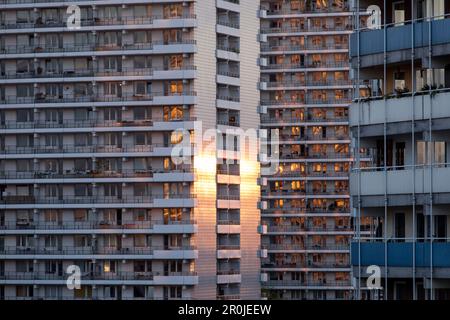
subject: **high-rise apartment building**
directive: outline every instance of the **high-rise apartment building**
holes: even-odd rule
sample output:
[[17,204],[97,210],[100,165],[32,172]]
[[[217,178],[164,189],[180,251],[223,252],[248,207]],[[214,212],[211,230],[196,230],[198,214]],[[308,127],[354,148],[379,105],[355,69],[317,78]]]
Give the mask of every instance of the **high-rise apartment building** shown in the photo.
[[364,151],[365,158],[357,157],[350,179],[351,193],[356,232],[351,252],[356,297],[360,299],[385,299],[389,300],[410,299],[450,299],[450,249],[448,233],[450,220],[450,169],[449,165],[450,121],[449,95],[450,79],[450,1],[445,0],[364,1],[355,1],[357,20],[356,31],[351,38],[351,56],[355,94],[350,110],[350,126],[354,150]]
[[[258,226],[260,219],[257,203],[261,191],[256,183],[259,172],[256,155],[241,149],[239,134],[224,135],[228,129],[258,129],[258,33],[258,1],[219,0],[215,1],[167,0],[86,1],[0,0],[0,299],[258,299],[260,295]],[[66,285],[67,271],[74,273],[79,268],[82,288],[71,290]],[[182,141],[184,162],[173,161],[172,153]],[[213,129],[208,141],[204,137],[208,129]]]
[[276,173],[261,177],[261,227],[262,239],[261,259],[263,296],[272,299],[351,299],[351,287],[349,247],[352,236],[349,199],[349,166],[351,159],[348,126],[348,108],[351,97],[351,84],[349,80],[348,48],[352,14],[349,0],[262,0],[260,10],[260,58],[261,78],[259,84],[261,95],[260,109],[261,117],[261,128],[268,130],[268,137],[278,129],[279,145],[272,143],[270,147],[272,153],[279,151],[279,158]]

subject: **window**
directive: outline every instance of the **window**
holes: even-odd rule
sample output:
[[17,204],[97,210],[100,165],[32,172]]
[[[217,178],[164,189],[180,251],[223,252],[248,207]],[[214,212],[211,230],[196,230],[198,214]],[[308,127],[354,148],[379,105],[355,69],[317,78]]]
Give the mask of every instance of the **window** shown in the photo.
[[18,98],[23,97],[29,97],[33,96],[34,92],[34,90],[33,85],[23,84],[18,84],[16,87],[16,94]]
[[164,5],[163,11],[164,15],[165,20],[166,19],[168,18],[181,17],[183,12],[183,6],[180,4],[171,4],[169,5]]
[[148,56],[135,56],[134,59],[134,68],[136,69],[140,69],[151,68],[152,66],[152,58]]
[[164,121],[177,120],[179,120],[183,118],[183,108],[180,106],[164,106],[163,110],[164,116],[163,114]]
[[143,260],[139,260],[134,262],[134,272],[138,272],[142,273],[147,272],[152,272],[152,262],[147,260],[148,261]]
[[119,83],[115,82],[107,82],[105,83],[103,88],[104,92],[105,95],[116,96],[121,96],[122,90],[121,91],[121,86]]
[[133,294],[134,298],[145,298],[145,286],[134,286],[133,289]]
[[108,273],[115,273],[116,271],[116,261],[109,260],[105,260],[103,266],[103,272]]

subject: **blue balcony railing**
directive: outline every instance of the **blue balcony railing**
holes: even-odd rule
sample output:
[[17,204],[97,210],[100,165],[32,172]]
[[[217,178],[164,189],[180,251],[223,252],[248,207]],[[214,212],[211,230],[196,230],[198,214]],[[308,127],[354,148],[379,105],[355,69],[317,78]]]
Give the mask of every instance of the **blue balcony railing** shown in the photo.
[[[412,25],[414,28],[414,47],[425,47],[429,45],[430,25],[431,22],[431,45],[437,45],[450,43],[450,33],[447,31],[450,30],[450,18],[437,20],[412,23],[401,26],[393,26],[386,29],[386,52],[400,50],[411,49],[412,43]],[[359,52],[360,55],[380,54],[384,52],[384,29],[364,31],[359,33],[360,37]],[[357,33],[353,33],[351,36],[350,56],[356,57],[358,53]]]
[[[433,242],[433,245],[429,242],[387,242],[387,263],[388,267],[413,267],[413,249],[415,245],[415,263],[416,267],[431,267],[431,248],[433,253],[432,261],[433,267],[450,267],[450,242]],[[353,242],[351,246],[352,260],[352,266],[359,266],[359,253],[361,258],[361,266],[367,266],[372,265],[385,266],[385,242],[362,242],[359,250],[358,242]]]

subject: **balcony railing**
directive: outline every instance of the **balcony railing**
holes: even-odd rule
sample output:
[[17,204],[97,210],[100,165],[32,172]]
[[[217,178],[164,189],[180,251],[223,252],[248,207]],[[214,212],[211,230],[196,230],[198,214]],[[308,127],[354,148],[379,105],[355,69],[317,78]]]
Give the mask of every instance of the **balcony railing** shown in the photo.
[[262,44],[260,47],[262,52],[280,51],[287,52],[307,50],[319,50],[317,51],[326,50],[330,50],[334,51],[339,50],[348,50],[349,48],[348,43],[336,43],[332,44],[326,43],[317,45],[317,44],[308,43],[304,44],[281,43],[279,44]]
[[151,229],[157,226],[165,226],[192,225],[196,224],[196,220],[186,220],[168,221],[160,220],[140,221],[134,220],[118,222],[116,221],[109,221],[106,220],[102,221],[82,221],[78,222],[70,221],[53,222],[17,221],[6,221],[2,224],[0,224],[0,230],[88,230],[92,231],[96,229],[114,229],[123,230],[146,229]]
[[137,170],[104,171],[102,170],[89,170],[83,171],[67,170],[63,172],[40,171],[38,170],[26,172],[20,172],[16,170],[8,170],[0,172],[0,179],[83,179],[90,178],[88,179],[97,178],[131,178],[152,177],[156,174],[173,174],[193,173],[195,172],[194,168],[182,168],[178,169],[159,169]]
[[31,247],[21,248],[16,246],[10,247],[9,246],[0,248],[0,254],[5,255],[71,255],[91,255],[95,254],[110,255],[153,255],[157,251],[176,251],[180,250],[191,251],[196,249],[196,247],[191,245],[171,247],[166,246],[138,247],[122,248],[108,247],[103,248],[81,247],[65,247],[61,248],[39,247]]
[[268,286],[269,287],[275,286],[286,287],[351,287],[351,283],[350,280],[346,281],[331,281],[327,280],[317,281],[311,281],[291,280],[270,280],[261,284],[264,287]]
[[307,97],[309,98],[297,99],[290,99],[286,98],[278,99],[261,99],[261,105],[274,106],[292,105],[294,104],[298,105],[309,104],[313,105],[328,104],[342,104],[349,105],[351,101],[350,97],[322,99],[316,99]]
[[315,244],[309,243],[311,244],[278,244],[262,245],[262,249],[266,249],[270,251],[293,251],[297,250],[302,251],[350,251],[350,244],[344,245],[325,245]]
[[[81,273],[81,278],[84,280],[115,280],[119,281],[136,280],[154,280],[154,277],[190,277],[197,276],[197,272],[126,272],[97,273],[96,273],[86,272],[88,273]],[[0,273],[0,280],[31,280],[29,281],[38,280],[67,280],[67,275],[59,275],[54,273],[30,272],[25,273],[23,272],[7,272],[5,273]]]
[[312,26],[314,25],[308,26],[307,24],[303,24],[305,25],[293,26],[288,25],[280,27],[276,27],[262,28],[261,31],[262,34],[268,34],[287,33],[310,32],[329,32],[348,31],[353,31],[353,26],[349,24],[343,25],[329,25],[325,24],[318,26]]
[[267,231],[270,232],[307,232],[311,231],[328,232],[340,232],[340,231],[344,232],[353,231],[353,228],[350,226],[312,226],[290,225],[283,225],[277,226],[273,225],[269,225],[268,227],[267,225]]
[[333,122],[348,122],[348,117],[342,117],[324,118],[306,117],[302,118],[296,117],[284,117],[280,118],[273,115],[261,115],[260,119],[262,124],[284,124],[282,125],[291,124],[295,124],[296,126],[300,123],[311,123],[309,122],[315,123],[324,122],[322,123]]
[[[78,69],[48,72],[42,69],[39,69],[27,72],[19,72],[15,71],[0,73],[0,79],[33,79],[56,78],[70,79],[88,77],[115,77],[138,76],[153,76],[154,72],[165,71],[183,71],[196,70],[196,66],[183,66],[179,68],[158,67],[141,69],[135,68],[129,68],[131,69],[124,68],[121,70],[104,70],[82,69]],[[91,79],[85,81],[91,81]]]
[[58,47],[54,46],[38,45],[30,46],[32,45],[24,45],[6,46],[0,49],[0,54],[21,54],[34,53],[32,54],[41,53],[59,53],[82,52],[86,52],[86,55],[92,55],[93,52],[98,51],[115,51],[138,50],[152,50],[156,46],[179,45],[196,45],[196,40],[183,40],[181,41],[154,41],[150,43],[140,43],[118,44],[84,44],[66,43],[62,44]]
[[[351,86],[351,80],[337,80],[333,79],[321,80],[311,80],[313,79],[299,80],[294,79],[292,80],[286,80],[270,82],[264,82],[268,88],[290,87],[291,88],[302,87],[306,86],[310,87],[319,86],[328,86],[332,87],[337,86]],[[315,88],[310,88],[313,89]]]
[[167,199],[165,200],[184,199],[194,199],[197,197],[193,194],[179,195],[172,194],[160,195],[149,195],[143,196],[124,196],[122,197],[118,196],[114,197],[96,196],[80,196],[66,195],[62,198],[52,197],[25,196],[11,195],[3,196],[0,200],[0,204],[8,205],[35,204],[122,204],[145,203],[152,203],[156,200],[160,200]]
[[[6,146],[0,150],[0,154],[39,154],[72,153],[130,153],[153,152],[155,148],[172,148],[176,146],[171,144],[156,144],[154,143],[150,145],[130,145],[114,146],[92,145],[80,146],[72,145],[50,146],[32,146],[28,147]],[[193,143],[190,147],[194,147]]]
[[153,118],[135,120],[131,119],[115,120],[86,120],[64,119],[60,121],[51,121],[37,120],[26,122],[11,120],[7,120],[3,122],[0,122],[0,129],[42,129],[65,128],[81,128],[104,127],[112,128],[113,127],[146,127],[153,126],[155,122],[171,123],[178,122],[197,121],[196,117],[186,116],[178,119],[158,118]]
[[[81,27],[99,26],[126,26],[150,24],[154,24],[155,20],[169,20],[192,19],[196,19],[196,15],[190,14],[178,16],[162,16],[158,15],[148,16],[124,16],[109,18],[101,17],[103,18],[81,19],[80,24]],[[67,21],[62,19],[56,20],[43,20],[38,18],[34,21],[22,22],[15,20],[6,20],[0,23],[0,29],[26,29],[30,28],[37,29],[37,31],[42,28],[63,28],[67,26]],[[21,4],[27,1],[21,0]],[[52,1],[44,1],[48,3]],[[0,4],[5,1],[3,0]]]
[[97,94],[89,94],[81,96],[68,95],[54,96],[48,96],[39,93],[34,96],[28,97],[7,96],[5,99],[0,100],[0,104],[29,104],[52,103],[75,103],[98,102],[116,102],[139,101],[152,101],[156,97],[196,96],[196,92],[190,91],[183,92],[163,92],[159,93],[155,92],[150,94],[133,94],[113,96],[108,96]]

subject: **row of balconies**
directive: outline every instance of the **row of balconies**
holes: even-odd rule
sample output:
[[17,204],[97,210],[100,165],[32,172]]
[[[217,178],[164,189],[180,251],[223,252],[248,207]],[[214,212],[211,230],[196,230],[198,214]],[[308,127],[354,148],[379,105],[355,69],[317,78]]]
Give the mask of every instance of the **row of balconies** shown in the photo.
[[[150,27],[158,27],[158,20],[163,20],[176,21],[190,19],[196,19],[196,15],[192,14],[185,14],[178,16],[157,15],[147,16],[129,16],[107,17],[98,17],[81,19],[80,24],[81,30],[86,29],[82,27],[97,27],[108,26],[107,30],[111,30],[110,26],[127,26],[127,28],[134,26],[139,26],[139,28],[143,25],[153,25]],[[0,23],[0,30],[5,30],[20,29],[13,31],[17,32],[21,29],[33,29],[33,32],[38,32],[45,28],[64,28],[58,31],[66,31],[67,21],[66,17],[60,17],[56,19],[46,20],[41,17],[36,17],[35,19],[31,19],[27,21],[19,21],[16,19],[5,20]],[[178,23],[171,25],[164,24],[165,27],[179,27]],[[183,26],[187,27],[195,25],[188,25],[183,21]]]
[[288,62],[276,63],[272,63],[261,65],[261,73],[281,70],[290,71],[300,69],[345,69],[345,70],[349,69],[348,63],[342,61],[324,60],[307,61],[300,63],[292,63]]
[[324,42],[320,44],[306,43],[261,43],[260,48],[261,52],[267,53],[274,52],[282,52],[286,53],[296,51],[344,51],[344,52],[348,51],[349,47],[349,43],[338,43]]
[[[163,280],[162,277],[192,277],[197,276],[197,272],[113,272],[108,273],[82,273],[81,275],[82,281],[97,280],[113,280],[117,281],[138,280],[146,280],[148,281]],[[40,280],[62,280],[67,281],[67,275],[60,275],[53,273],[31,272],[5,272],[0,274],[0,281],[17,280],[29,281]]]
[[277,98],[261,98],[261,106],[281,106],[298,104],[319,105],[341,104],[348,105],[351,101],[351,97],[333,98],[315,98],[310,96],[306,97],[299,97],[293,98],[288,95]]
[[5,81],[1,81],[1,83],[15,83],[11,80],[21,80],[16,82],[25,83],[24,79],[33,79],[29,82],[37,83],[42,81],[49,82],[47,79],[54,79],[54,82],[61,80],[63,81],[78,82],[84,81],[88,82],[95,81],[109,81],[112,79],[103,79],[106,77],[114,77],[115,81],[120,80],[116,77],[129,77],[133,78],[137,77],[140,79],[143,77],[150,79],[156,79],[161,78],[166,80],[172,78],[169,76],[173,75],[173,80],[180,77],[185,78],[189,78],[195,74],[190,75],[185,71],[192,71],[197,70],[195,66],[184,65],[178,68],[171,68],[167,66],[140,69],[142,68],[123,68],[120,70],[104,70],[82,69],[70,69],[57,71],[53,70],[49,72],[39,67],[28,72],[9,71],[0,73],[0,79],[6,79]]
[[[102,196],[82,196],[64,195],[64,197],[39,197],[30,195],[26,196],[16,195],[6,195],[1,197],[0,204],[7,205],[38,204],[56,204],[60,205],[69,204],[75,205],[76,204],[145,204],[151,204],[156,200],[176,200],[174,199],[183,200],[194,199],[197,197],[192,194],[184,194],[180,195],[176,194],[154,195],[150,194],[145,196],[126,196],[118,197],[110,196],[112,197]],[[187,201],[183,207],[188,207],[189,203]]]
[[[142,119],[136,120],[132,119],[112,120],[96,120],[92,119],[88,120],[65,119],[61,119],[61,121],[53,121],[37,120],[25,122],[14,120],[0,121],[0,129],[50,129],[59,128],[63,129],[76,128],[92,128],[96,127],[109,128],[118,128],[139,127],[146,127],[144,128],[152,127],[159,122],[163,125],[170,123],[191,122],[196,121],[196,117],[184,116],[182,118],[176,119],[170,119],[162,117],[158,118],[153,117],[146,119]],[[168,128],[167,130],[172,130],[172,128]]]
[[[37,180],[57,179],[85,179],[108,178],[153,178],[157,174],[174,174],[195,173],[194,168],[190,168],[169,169],[152,169],[142,170],[138,169],[132,170],[115,170],[117,171],[93,170],[80,171],[72,170],[66,170],[63,172],[41,171],[37,170],[25,172],[14,170],[4,170],[0,172],[0,179],[10,180],[9,179],[19,180],[32,179],[36,180],[35,182],[40,182]],[[239,172],[235,173],[239,175]]]
[[315,125],[318,123],[324,123],[330,126],[335,125],[336,122],[343,125],[347,125],[348,121],[348,117],[335,116],[331,118],[329,117],[321,117],[313,115],[307,115],[302,118],[297,117],[285,116],[280,117],[272,115],[262,114],[260,120],[262,124],[272,124],[276,125],[277,124],[285,126],[305,126],[309,123]]
[[304,87],[327,86],[335,87],[340,86],[351,86],[351,80],[345,80],[327,79],[323,80],[303,79],[304,80],[296,79],[290,80],[283,80],[270,82],[266,82],[263,80],[261,80],[260,85],[261,90],[277,89],[281,87],[292,88]]
[[[277,180],[280,178],[305,178],[307,179],[301,179],[301,181],[308,180],[307,178],[314,178],[320,177],[329,178],[346,178],[349,176],[349,172],[341,171],[343,172],[339,172],[333,171],[335,172],[327,171],[328,172],[320,171],[315,171],[311,168],[304,171],[290,171],[286,170],[272,175],[268,177],[271,180]],[[318,181],[315,179],[311,179],[311,181]],[[343,180],[339,179],[337,180]],[[287,179],[290,180],[292,179]]]
[[348,252],[350,244],[321,244],[307,243],[299,244],[285,243],[280,244],[276,244],[262,245],[262,250],[268,250],[268,252],[282,251],[297,251],[320,252],[329,252],[329,251],[333,252],[337,251],[339,252],[343,251]]
[[306,289],[313,289],[314,287],[318,287],[321,289],[325,287],[331,287],[335,289],[350,289],[352,288],[350,280],[346,281],[329,281],[325,280],[321,281],[312,281],[290,280],[271,280],[262,283],[263,288],[272,288],[277,287],[284,288],[295,287],[301,288],[306,287]]
[[[268,262],[263,262],[261,268],[264,269],[294,269],[298,268],[299,269],[303,269],[307,268],[314,269],[318,268],[319,269],[323,268],[338,269],[336,270],[343,269],[349,269],[349,262],[316,262],[308,261],[310,262],[301,261],[297,261],[293,262],[287,261],[277,262],[272,261]],[[288,256],[291,254],[284,254]]]
[[[329,129],[324,136],[324,134],[314,134],[312,133],[296,135],[290,134],[285,134],[281,133],[279,136],[279,143],[283,144],[284,143],[305,143],[308,141],[317,141],[340,140],[349,140],[349,134],[344,132],[332,132],[331,133]],[[267,141],[268,144],[273,143],[272,141]]]
[[[112,44],[98,44],[100,43],[87,44],[65,43],[60,46],[34,45],[24,45],[6,46],[0,49],[0,54],[4,56],[1,58],[17,58],[17,54],[42,54],[67,53],[76,53],[77,56],[83,55],[88,56],[92,56],[99,52],[109,51],[111,54],[122,55],[126,53],[125,51],[131,51],[130,54],[134,54],[138,50],[158,51],[158,54],[164,54],[166,49],[168,53],[174,53],[174,49],[170,46],[191,45],[196,45],[196,40],[180,40],[178,41],[154,41],[146,43],[134,43]],[[195,49],[187,50],[187,48],[176,48],[175,52],[186,52],[184,51],[194,52]]]
[[[18,154],[22,155],[27,154],[49,154],[72,153],[149,153],[153,152],[155,148],[172,148],[177,145],[152,143],[151,145],[87,145],[83,146],[73,145],[47,146],[29,146],[25,147],[13,146],[5,146],[0,149],[0,154]],[[195,144],[191,144],[192,149]]]
[[[186,251],[186,258],[187,260],[189,256],[187,253],[190,251],[195,251],[197,247],[190,245],[186,245],[184,246],[171,247],[165,246],[139,247],[120,248],[114,247],[101,247],[97,248],[91,247],[74,247],[60,248],[38,247],[22,247],[12,246],[0,247],[0,254],[3,255],[59,255],[63,258],[70,259],[66,256],[103,255],[135,255],[139,256],[148,255],[154,255],[157,253],[164,254],[164,250],[168,253],[178,251]],[[193,255],[190,259],[196,259]]]
[[353,233],[353,228],[350,226],[344,226],[346,225],[340,226],[335,225],[333,226],[329,225],[319,226],[315,226],[293,225],[267,225],[267,233],[277,233],[284,232],[295,233],[318,232],[343,232],[347,233],[349,232]]
[[70,95],[48,96],[44,93],[38,93],[34,96],[24,97],[16,97],[18,95],[8,96],[3,99],[0,99],[0,104],[23,104],[56,103],[78,103],[91,102],[89,103],[98,102],[127,102],[125,101],[140,102],[152,101],[157,97],[189,97],[196,96],[196,92],[190,91],[186,91],[182,92],[153,92],[150,94],[127,94],[111,96],[95,94],[77,95]]
[[[300,1],[298,6],[294,6],[291,2],[275,1],[266,1],[267,4],[272,4],[273,6],[271,9],[267,8],[267,5],[262,5],[260,12],[260,17],[265,18],[287,18],[286,15],[295,17],[297,15],[312,14],[323,13],[327,13],[331,15],[334,13],[342,13],[344,12],[350,15],[350,12],[347,13],[350,9],[349,3],[346,1],[342,1],[339,5],[330,3],[324,6],[324,2],[317,3],[313,1],[310,2],[306,1],[304,2]],[[8,0],[13,1],[15,0]]]
[[304,23],[296,26],[292,26],[288,21],[285,25],[276,27],[267,27],[261,28],[261,33],[269,35],[277,34],[302,33],[306,32],[310,33],[325,32],[328,34],[333,34],[344,33],[349,31],[353,31],[353,26],[350,24],[335,25],[324,23],[319,26],[309,25]]
[[[139,221],[135,220],[123,221],[119,224],[118,222],[102,220],[103,221],[84,221],[76,222],[72,221],[50,222],[41,221],[37,222],[33,221],[6,221],[0,225],[0,230],[5,230],[9,231],[14,230],[26,230],[33,231],[41,230],[45,231],[62,230],[76,231],[85,230],[90,233],[96,229],[101,230],[120,230],[122,231],[140,229],[154,229],[155,227],[182,226],[195,225],[197,221],[193,220],[165,221],[163,220]],[[188,233],[189,233],[187,229],[182,231]]]
[[[281,160],[300,159],[352,159],[352,154],[348,152],[335,152],[331,151],[317,152],[306,152],[302,153],[288,148],[284,148],[280,150],[279,156]],[[277,158],[276,161],[280,161]]]

